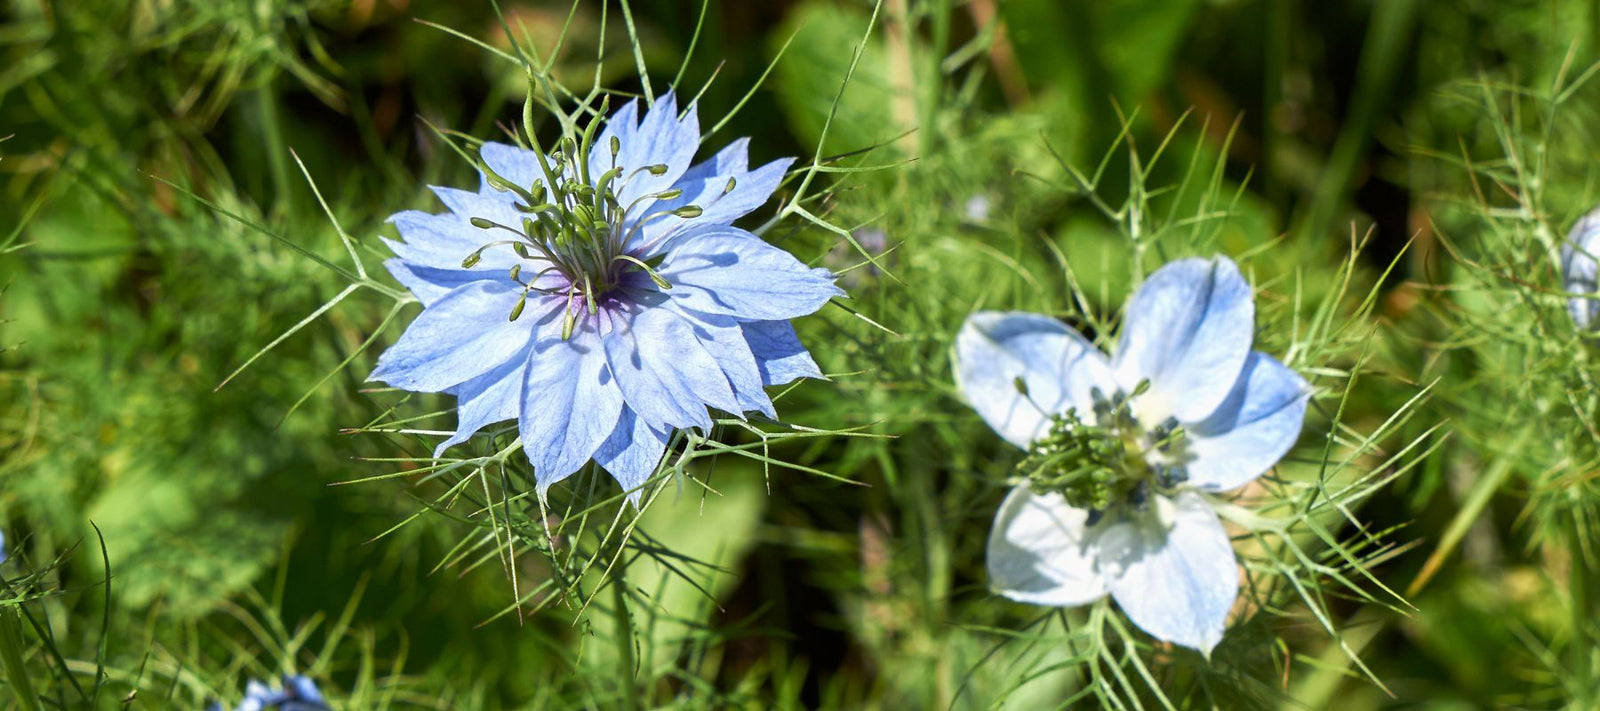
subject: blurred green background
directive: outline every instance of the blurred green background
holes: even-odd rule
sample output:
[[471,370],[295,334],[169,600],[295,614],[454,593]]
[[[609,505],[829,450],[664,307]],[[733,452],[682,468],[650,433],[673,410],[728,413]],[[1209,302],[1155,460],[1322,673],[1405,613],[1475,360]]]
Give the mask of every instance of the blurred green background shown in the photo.
[[[775,454],[864,484],[853,486],[731,462],[715,476],[722,497],[683,496],[651,510],[646,529],[725,567],[702,591],[665,576],[646,669],[652,703],[701,707],[1052,708],[1079,682],[1050,670],[1050,645],[1000,644],[1031,615],[983,592],[982,544],[1011,454],[957,399],[945,356],[951,334],[973,307],[1065,310],[1058,246],[1097,308],[1113,312],[1129,290],[1127,228],[1103,217],[1054,155],[1089,174],[1109,155],[1095,192],[1113,205],[1146,188],[1164,215],[1201,215],[1212,248],[1245,256],[1264,288],[1263,348],[1284,349],[1298,291],[1323,299],[1348,256],[1364,289],[1399,260],[1351,331],[1374,337],[1329,358],[1366,367],[1341,422],[1380,423],[1434,378],[1444,378],[1427,410],[1388,434],[1390,453],[1444,421],[1462,433],[1364,504],[1359,516],[1397,547],[1372,569],[1385,586],[1412,594],[1410,615],[1334,594],[1326,604],[1387,691],[1360,677],[1305,612],[1290,605],[1233,637],[1250,692],[1181,691],[1199,706],[1592,708],[1599,701],[1584,569],[1596,540],[1545,532],[1565,512],[1593,520],[1591,459],[1537,460],[1539,418],[1474,385],[1555,371],[1479,357],[1446,287],[1489,229],[1509,195],[1543,191],[1530,219],[1558,232],[1597,198],[1593,126],[1600,90],[1581,84],[1596,55],[1600,5],[1546,0],[1386,0],[1304,3],[1281,0],[886,0],[880,8],[857,0],[706,2],[637,0],[630,4],[644,60],[658,88],[680,74],[707,117],[723,116],[780,59],[750,100],[709,143],[751,135],[752,161],[814,154],[836,94],[839,110],[821,151],[885,169],[840,175],[816,209],[840,227],[884,230],[894,279],[859,268],[846,276],[858,309],[894,335],[835,311],[801,322],[801,332],[834,382],[807,382],[778,403],[785,420],[820,427],[868,425],[894,439],[821,441]],[[297,156],[374,267],[391,212],[437,208],[424,185],[475,185],[474,171],[427,130],[424,121],[487,139],[518,118],[525,81],[515,68],[428,22],[505,47],[493,5],[451,0],[3,0],[0,18],[0,270],[0,509],[13,581],[51,641],[30,627],[28,663],[61,707],[187,708],[236,695],[246,676],[311,671],[343,708],[614,707],[606,637],[559,609],[519,620],[500,565],[441,565],[471,528],[420,512],[432,491],[413,477],[333,486],[394,471],[370,460],[426,451],[414,436],[344,433],[377,419],[400,398],[363,390],[388,302],[360,291],[216,390],[239,365],[346,286],[338,275],[187,195],[185,190],[333,260],[344,250],[293,158]],[[573,13],[556,79],[634,91],[639,81],[620,4],[503,1],[504,20],[548,48]],[[861,260],[820,229],[774,234],[802,258],[840,270]],[[1127,148],[1168,155],[1140,185]],[[1507,168],[1508,145],[1525,147],[1542,184]],[[865,35],[861,64],[840,96],[850,56]],[[1192,172],[1204,187],[1160,193]],[[51,670],[72,669],[84,694]]]

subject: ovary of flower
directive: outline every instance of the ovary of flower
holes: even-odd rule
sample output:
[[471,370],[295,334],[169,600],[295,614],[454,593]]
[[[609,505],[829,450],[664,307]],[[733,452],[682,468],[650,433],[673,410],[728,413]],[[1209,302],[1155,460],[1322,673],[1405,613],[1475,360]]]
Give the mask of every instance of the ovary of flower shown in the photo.
[[[1266,354],[1252,350],[1254,310],[1250,288],[1230,259],[1181,259],[1156,271],[1130,300],[1115,357],[1108,358],[1079,334],[1053,318],[1029,313],[976,312],[964,323],[955,346],[955,376],[967,400],[1002,437],[1029,452],[1024,479],[1003,501],[990,534],[988,563],[992,589],[1007,598],[1039,605],[1075,607],[1110,595],[1136,625],[1158,638],[1209,653],[1220,640],[1238,588],[1237,565],[1228,536],[1211,504],[1211,494],[1240,487],[1270,469],[1293,445],[1300,432],[1310,392],[1304,379]],[[1067,456],[1040,459],[1040,453],[1093,452],[1109,426],[1125,445],[1126,457]]]
[[712,427],[709,407],[741,417],[751,411],[777,416],[764,387],[822,375],[788,322],[842,295],[829,271],[811,268],[731,222],[762,205],[777,188],[792,160],[786,159],[749,169],[746,139],[739,139],[703,163],[691,164],[701,139],[695,106],[681,113],[669,92],[640,119],[637,101],[561,140],[548,153],[489,142],[480,149],[482,180],[477,192],[433,187],[448,211],[439,215],[407,210],[391,217],[404,241],[386,241],[396,256],[384,265],[425,307],[397,343],[382,355],[370,378],[409,391],[447,393],[458,397],[458,428],[435,452],[435,457],[494,422],[515,419],[541,495],[592,459],[614,477],[637,504],[641,486],[654,471],[674,430]]

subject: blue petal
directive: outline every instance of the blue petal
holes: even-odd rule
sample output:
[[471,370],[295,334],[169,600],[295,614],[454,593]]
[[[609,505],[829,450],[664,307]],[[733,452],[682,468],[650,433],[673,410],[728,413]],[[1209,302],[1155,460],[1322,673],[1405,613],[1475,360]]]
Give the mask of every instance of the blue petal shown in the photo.
[[808,268],[787,252],[767,244],[744,230],[728,226],[709,226],[693,229],[674,239],[657,272],[674,286],[667,294],[683,307],[707,313],[733,316],[743,320],[785,320],[813,313],[833,297],[845,295],[833,282],[833,275],[826,270]]
[[617,139],[620,150],[615,159],[616,165],[622,165],[625,160],[635,160],[640,157],[642,144],[634,138],[638,130],[638,100],[632,100],[607,117],[604,127],[594,143],[589,158],[589,169],[591,176],[599,176],[613,167],[613,157],[610,151],[610,146],[613,138]]
[[613,330],[604,340],[606,354],[618,384],[629,405],[648,426],[660,429],[698,427],[708,433],[713,422],[706,408],[708,404],[728,412],[737,412],[739,407],[728,381],[717,362],[697,338],[690,324],[669,310],[653,306],[644,306],[621,316]]
[[594,456],[595,461],[614,477],[627,495],[628,502],[638,509],[643,491],[641,487],[655,472],[668,443],[668,434],[650,427],[641,420],[632,410],[625,407],[616,428],[608,439],[600,445]]
[[677,181],[680,185],[704,181],[719,176],[739,175],[748,172],[748,147],[751,140],[747,137],[742,137],[732,141],[711,158],[690,167]]
[[451,389],[458,399],[457,414],[458,423],[455,433],[436,447],[433,457],[438,458],[451,447],[466,441],[483,428],[494,423],[516,419],[520,412],[521,395],[526,379],[528,356],[526,352],[512,358],[498,368]]
[[752,353],[756,358],[764,385],[783,385],[800,378],[811,378],[824,379],[823,374],[802,344],[790,323],[786,321],[756,321],[741,324]]
[[[388,221],[394,224],[405,241],[383,240],[396,255],[415,265],[436,269],[461,270],[463,260],[487,243],[502,238],[482,229],[471,226],[466,218],[452,214],[435,215],[418,211],[405,211],[391,216]],[[481,262],[469,271],[491,275],[497,272],[503,275],[519,259],[507,245],[487,249],[481,253]]]
[[[590,175],[599,175],[613,167],[609,145],[612,135],[618,138],[620,149],[614,163],[623,169],[617,194],[619,202],[626,207],[642,196],[667,190],[686,172],[699,145],[699,128],[696,107],[691,105],[680,121],[676,96],[669,92],[659,97],[637,126],[632,125],[637,112],[637,102],[631,102],[608,119],[606,127],[597,140],[590,157]],[[640,169],[657,164],[666,165],[666,171],[659,175],[653,175]],[[650,212],[646,203],[639,208]]]
[[1137,517],[1113,523],[1097,537],[1099,569],[1111,580],[1111,594],[1119,606],[1136,625],[1156,638],[1201,651],[1208,656],[1224,634],[1227,615],[1238,594],[1238,568],[1229,537],[1209,505],[1195,493],[1183,493],[1173,500],[1158,496],[1151,499],[1154,506],[1167,509],[1159,522]]
[[684,191],[677,199],[658,202],[650,208],[650,212],[667,212],[690,204],[702,208],[703,213],[693,218],[641,216],[648,220],[641,231],[640,241],[646,246],[640,251],[654,255],[673,234],[688,227],[730,223],[763,205],[777,189],[793,160],[786,157],[749,172],[742,170],[692,179],[687,175],[674,186]]
[[1118,381],[1127,392],[1144,380],[1150,380],[1150,391],[1136,402],[1136,415],[1147,421],[1159,421],[1175,415],[1181,421],[1195,421],[1211,413],[1233,387],[1249,353],[1257,313],[1248,286],[1231,258],[1182,259],[1156,270],[1129,302],[1114,363]]
[[1201,422],[1185,425],[1188,453],[1195,458],[1186,464],[1189,484],[1211,490],[1229,490],[1245,484],[1268,470],[1292,448],[1300,434],[1311,389],[1301,376],[1264,353],[1253,350],[1233,390],[1218,409]]
[[511,145],[494,142],[485,142],[480,149],[480,155],[489,168],[503,178],[531,192],[533,187],[545,185],[544,174],[536,152]]
[[395,279],[417,297],[424,306],[431,306],[450,292],[473,281],[496,279],[504,279],[509,283],[505,274],[454,269],[438,269],[420,266],[398,258],[390,258],[383,263],[385,267]]
[[535,345],[522,396],[519,426],[524,451],[534,468],[538,492],[542,498],[550,486],[568,477],[584,465],[615,429],[624,405],[624,398],[607,363],[600,337],[595,330],[595,319],[589,319],[564,340],[558,334],[541,338]]
[[784,158],[769,163],[747,173],[731,176],[738,178],[730,191],[727,178],[718,175],[706,181],[693,203],[703,208],[704,212],[698,219],[708,223],[729,223],[763,205],[778,188],[794,159]]
[[1103,597],[1108,591],[1108,583],[1096,568],[1094,546],[1087,528],[1087,512],[1068,505],[1059,494],[1036,495],[1023,484],[1010,492],[998,511],[990,533],[986,557],[991,589],[1009,599],[1037,605],[1068,607],[1085,604]]
[[[1075,408],[1082,416],[1092,412],[1095,388],[1109,395],[1115,384],[1106,357],[1083,337],[1053,317],[1021,312],[977,312],[968,317],[956,339],[954,365],[956,382],[970,404],[1005,440],[1025,449],[1049,427],[1049,416]],[[1017,390],[1016,382],[1020,377],[1027,386],[1027,396]]]
[[[439,392],[472,379],[506,362],[526,348],[537,319],[526,314],[516,321],[510,321],[509,316],[522,291],[516,284],[479,281],[458,288],[428,307],[411,323],[398,341],[379,357],[378,366],[368,378],[414,392]],[[538,316],[537,304],[530,305]]]
[[[517,198],[511,193],[491,192],[487,194],[431,185],[430,188],[447,208],[465,223],[471,218],[478,217],[515,229],[519,229],[524,215],[515,208]],[[509,237],[509,233],[501,230],[486,230],[466,224],[468,228],[478,231],[477,245]]]
[[290,693],[292,699],[320,704],[324,703],[324,699],[316,685],[310,678],[302,675],[290,676],[285,675],[283,679],[285,691]]
[[[1595,257],[1600,255],[1600,208],[1584,216],[1571,228],[1567,241],[1563,243],[1561,254],[1561,270],[1564,290],[1569,293],[1597,296],[1597,273],[1600,269]],[[1590,330],[1600,324],[1600,298],[1569,298],[1567,304],[1570,315],[1580,330]]]
[[677,303],[669,301],[662,307],[672,310],[690,324],[697,338],[713,357],[732,388],[739,408],[731,413],[743,417],[743,412],[757,411],[769,418],[776,419],[776,412],[770,399],[763,388],[763,376],[741,324],[731,317],[704,313],[683,308]]
[[1171,263],[1154,272],[1130,300],[1114,366],[1119,384],[1128,392],[1148,378],[1151,389],[1135,403],[1136,413],[1143,421],[1159,421],[1175,415],[1180,421],[1195,421],[1213,412],[1232,388],[1252,347],[1254,311],[1251,290],[1231,260],[1219,257],[1212,260],[1186,259]]
[[256,700],[265,703],[276,703],[278,698],[282,694],[273,691],[262,682],[251,678],[247,683],[245,691],[246,693],[246,700]]

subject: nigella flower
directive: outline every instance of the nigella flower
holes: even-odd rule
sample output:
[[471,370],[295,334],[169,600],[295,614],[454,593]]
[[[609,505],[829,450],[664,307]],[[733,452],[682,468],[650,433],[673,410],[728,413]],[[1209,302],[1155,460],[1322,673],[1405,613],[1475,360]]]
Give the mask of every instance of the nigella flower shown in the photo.
[[1563,243],[1561,255],[1561,273],[1564,291],[1581,296],[1569,296],[1568,301],[1568,311],[1578,328],[1586,332],[1600,326],[1600,297],[1600,292],[1597,288],[1597,274],[1600,270],[1595,257],[1600,256],[1600,209],[1595,209],[1583,217],[1571,228],[1567,241]]
[[[282,688],[277,690],[271,689],[261,682],[253,679],[247,682],[245,697],[234,711],[263,711],[267,709],[275,709],[279,711],[330,711],[316,684],[309,677],[285,675],[282,679]],[[209,711],[222,711],[221,704],[213,704]]]
[[1230,259],[1176,261],[1155,272],[1130,300],[1116,354],[1111,359],[1057,319],[1029,313],[975,312],[962,327],[955,346],[957,381],[970,403],[1003,438],[1029,452],[1018,470],[1025,480],[1005,497],[992,527],[987,560],[993,590],[1008,598],[1038,605],[1066,607],[1086,604],[1110,594],[1134,623],[1155,637],[1209,653],[1219,641],[1238,589],[1237,564],[1229,539],[1210,503],[1212,493],[1238,488],[1270,469],[1296,443],[1310,394],[1305,380],[1270,356],[1252,349],[1254,308],[1250,288]]
[[436,456],[494,422],[517,419],[523,450],[532,464],[540,494],[593,459],[630,491],[651,476],[675,428],[712,428],[709,407],[739,416],[751,411],[777,416],[763,387],[822,375],[787,320],[815,312],[840,291],[827,270],[810,268],[732,222],[763,204],[778,187],[791,158],[748,169],[746,138],[736,141],[706,161],[691,166],[701,136],[694,106],[680,116],[675,98],[667,93],[641,119],[634,101],[607,118],[597,137],[598,115],[580,136],[563,137],[549,154],[496,143],[481,146],[483,181],[478,191],[432,188],[449,211],[439,215],[407,210],[391,217],[405,241],[388,243],[397,256],[385,265],[426,307],[393,347],[383,354],[371,378],[409,391],[450,393],[458,398],[458,428],[435,452]]

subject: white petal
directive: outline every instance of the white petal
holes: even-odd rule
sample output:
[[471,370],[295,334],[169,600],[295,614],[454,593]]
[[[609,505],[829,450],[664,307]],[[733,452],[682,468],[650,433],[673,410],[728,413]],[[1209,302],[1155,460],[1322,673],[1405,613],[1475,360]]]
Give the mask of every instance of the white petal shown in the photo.
[[1111,595],[1132,622],[1156,638],[1209,653],[1222,638],[1228,612],[1238,594],[1238,568],[1230,540],[1212,508],[1198,495],[1187,491],[1173,500],[1159,495],[1150,498],[1158,513],[1137,515],[1111,524],[1097,538],[1101,570],[1110,581]]
[[1187,259],[1168,264],[1151,275],[1130,300],[1114,364],[1118,381],[1125,390],[1132,390],[1142,380],[1150,380],[1150,390],[1135,402],[1136,413],[1144,421],[1159,421],[1173,415],[1183,422],[1201,419],[1213,411],[1233,387],[1252,345],[1254,311],[1251,290],[1232,260],[1220,257],[1211,260]]
[[[957,337],[955,347],[955,379],[972,407],[1006,440],[1024,449],[1048,428],[1048,416],[1075,408],[1082,414],[1092,411],[1091,391],[1097,387],[1109,395],[1116,387],[1106,358],[1098,349],[1060,321],[1043,315],[1019,312],[977,312],[968,317]],[[1028,393],[1025,397],[1014,385],[1020,376],[1026,384]]]
[[[1600,255],[1600,209],[1596,209],[1583,217],[1570,230],[1568,240],[1562,245],[1561,266],[1564,291],[1576,294],[1597,295],[1597,274],[1600,270],[1595,258]],[[1589,330],[1600,322],[1600,299],[1590,298],[1568,298],[1568,310],[1579,329]]]
[[1014,600],[1039,605],[1067,607],[1085,604],[1106,595],[1107,583],[1095,568],[1093,541],[1086,540],[1086,511],[1069,506],[1059,494],[1036,495],[1025,486],[1018,486],[1010,492],[998,511],[988,542],[987,561],[991,587],[996,593]]
[[1215,491],[1237,488],[1266,472],[1292,448],[1300,434],[1311,389],[1302,377],[1270,356],[1260,352],[1252,352],[1232,392],[1218,409],[1201,422],[1185,425],[1187,451],[1194,459],[1185,465],[1190,484]]

